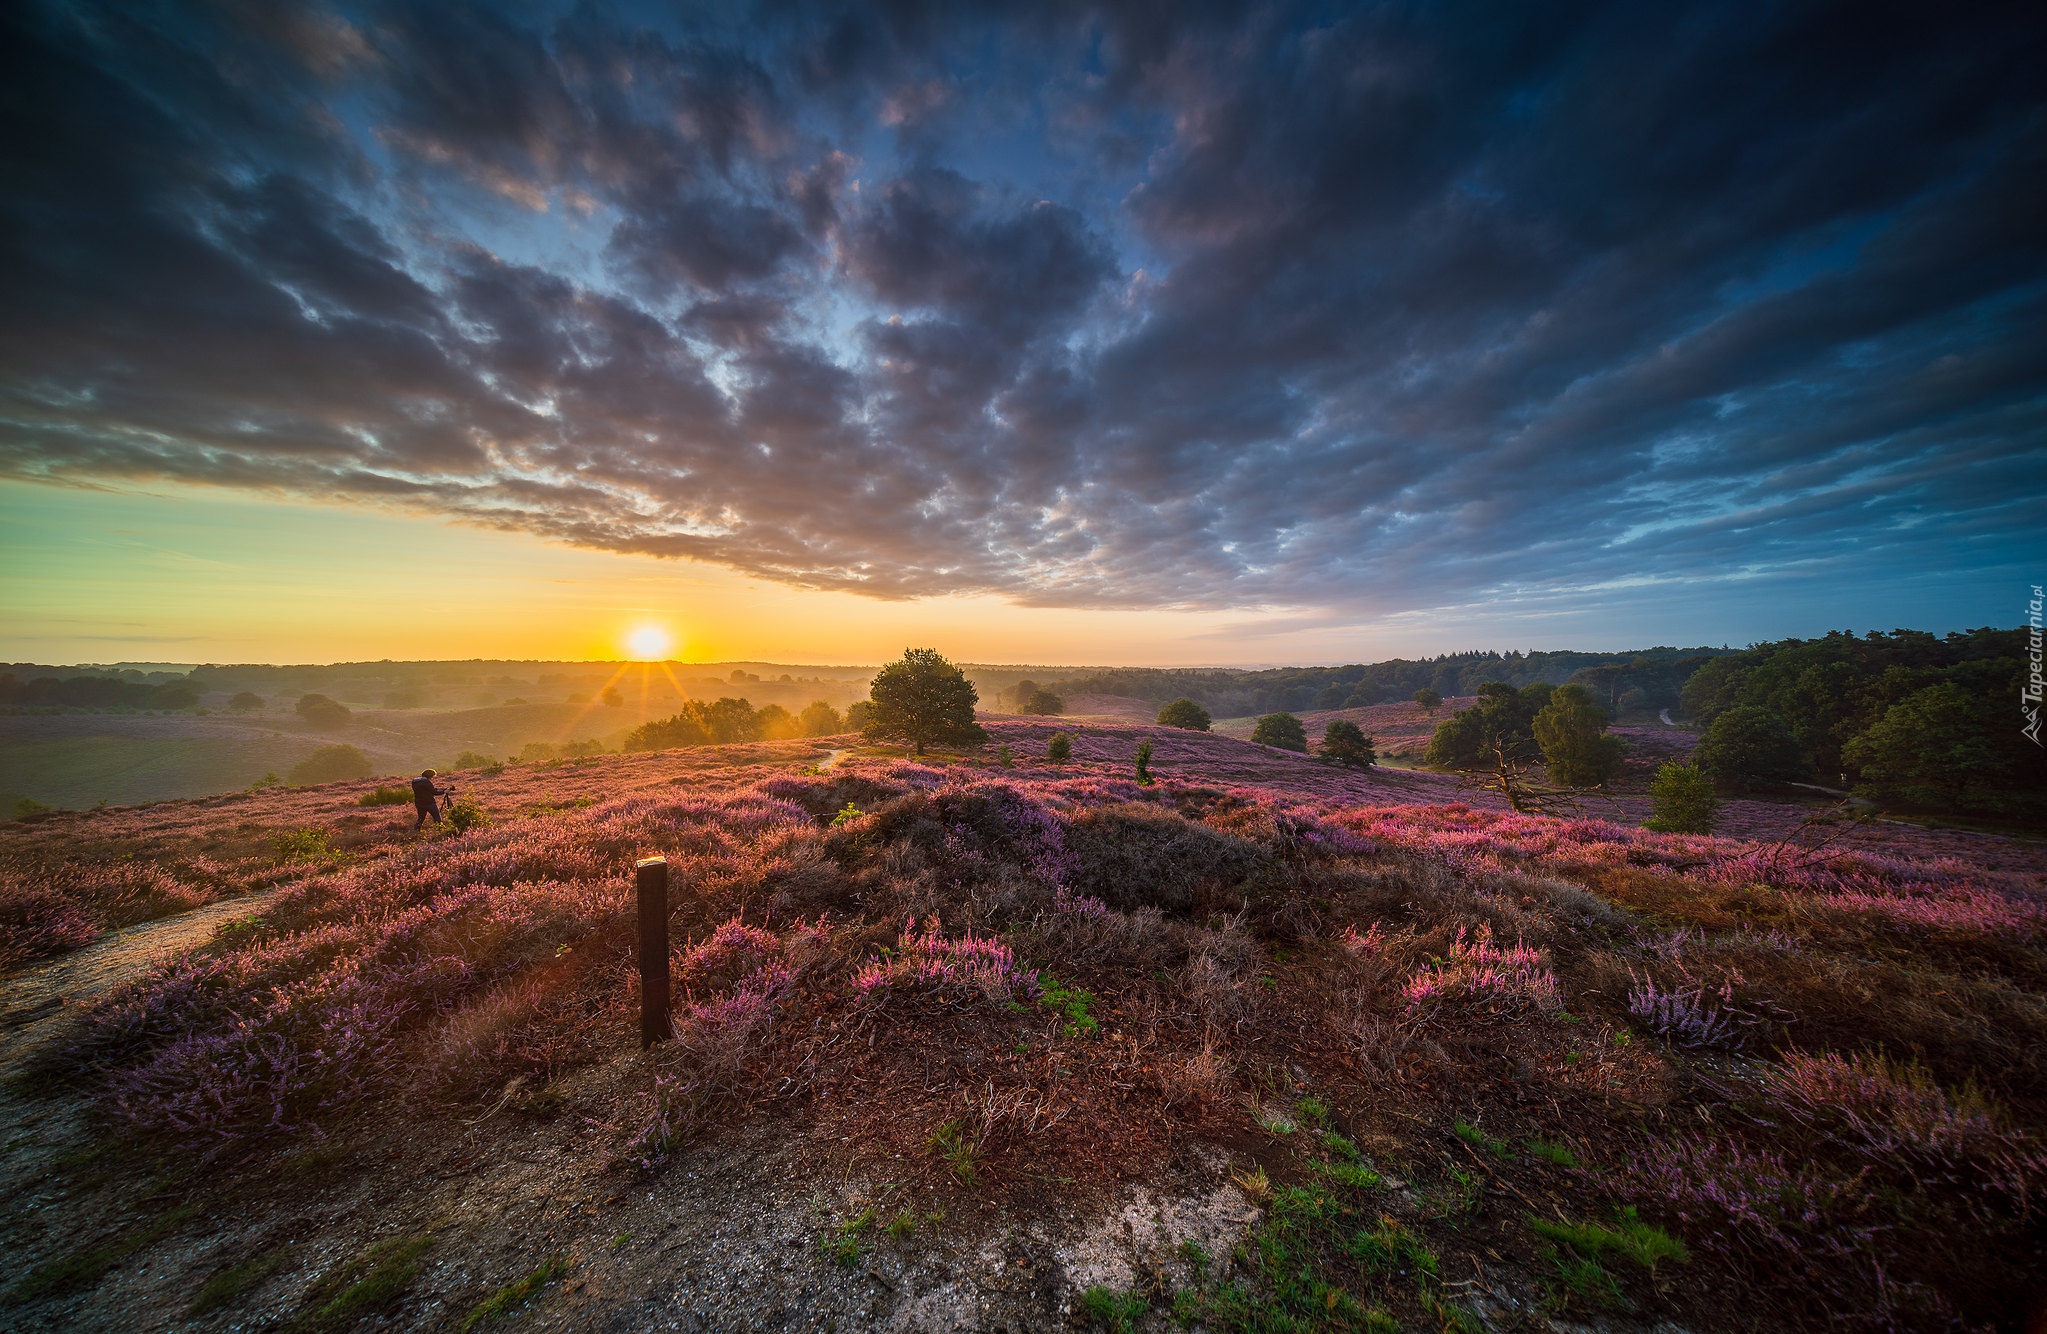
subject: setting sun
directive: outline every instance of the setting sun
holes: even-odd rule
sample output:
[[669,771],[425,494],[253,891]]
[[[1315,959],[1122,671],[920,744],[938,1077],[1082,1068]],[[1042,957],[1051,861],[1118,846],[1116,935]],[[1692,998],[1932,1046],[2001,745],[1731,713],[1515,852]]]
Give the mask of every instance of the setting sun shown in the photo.
[[666,657],[671,643],[671,636],[664,628],[653,625],[643,625],[632,630],[626,639],[632,658],[645,661],[659,660]]

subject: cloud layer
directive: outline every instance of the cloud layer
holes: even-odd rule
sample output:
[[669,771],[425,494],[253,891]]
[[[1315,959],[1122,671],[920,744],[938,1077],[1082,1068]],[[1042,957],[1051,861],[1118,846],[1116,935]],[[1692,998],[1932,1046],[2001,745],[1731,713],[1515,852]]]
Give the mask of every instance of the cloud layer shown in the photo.
[[29,3],[0,15],[6,173],[0,195],[0,474],[61,482],[167,477],[420,509],[596,548],[707,560],[780,582],[891,597],[982,591],[1049,606],[1313,607],[1339,615],[1680,581],[1764,581],[1833,568],[1875,579],[2010,565],[2047,492],[2047,25],[2034,5],[1885,10],[1867,5],[1039,6],[776,4],[728,11],[534,6]]

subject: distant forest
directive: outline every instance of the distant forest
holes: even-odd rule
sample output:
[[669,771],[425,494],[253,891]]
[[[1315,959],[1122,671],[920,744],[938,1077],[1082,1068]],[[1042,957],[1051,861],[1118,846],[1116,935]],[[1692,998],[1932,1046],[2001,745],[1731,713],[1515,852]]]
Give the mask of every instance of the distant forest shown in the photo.
[[1045,687],[1066,699],[1085,694],[1120,695],[1162,704],[1181,698],[1193,698],[1219,717],[1239,717],[1272,712],[1354,708],[1411,698],[1414,692],[1427,687],[1446,697],[1472,694],[1487,681],[1522,686],[1537,682],[1585,684],[1616,714],[1678,707],[1684,680],[1711,658],[1740,652],[1726,648],[1658,647],[1611,654],[1565,651],[1467,652],[1417,660],[1400,659],[1335,667],[1295,667],[1250,671],[1229,670],[1119,669],[1056,681]]

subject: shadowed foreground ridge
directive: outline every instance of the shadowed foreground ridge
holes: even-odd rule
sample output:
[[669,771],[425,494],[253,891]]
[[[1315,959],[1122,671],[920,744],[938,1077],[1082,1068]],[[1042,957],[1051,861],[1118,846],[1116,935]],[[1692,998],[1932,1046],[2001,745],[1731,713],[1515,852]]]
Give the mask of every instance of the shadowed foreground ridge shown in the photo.
[[[29,870],[69,865],[69,904],[278,888],[275,897],[59,1024],[10,1093],[9,1190],[40,1202],[9,1224],[27,1262],[6,1298],[24,1328],[264,1324],[344,1329],[369,1314],[411,1329],[519,1320],[560,1327],[1163,1327],[1172,1318],[1217,1329],[1604,1327],[2019,1327],[2037,1290],[2047,1056],[2042,937],[2047,905],[2036,849],[1996,839],[2002,869],[1832,845],[1659,834],[1599,820],[1510,815],[1389,774],[1382,802],[1325,790],[1331,771],[1293,759],[1264,787],[1205,782],[1196,758],[1248,744],[1204,736],[1147,787],[1116,761],[1145,729],[1090,726],[1073,765],[862,753],[817,770],[819,745],[796,742],[561,763],[474,787],[493,824],[414,843],[345,786],[81,816],[9,831],[10,941],[37,928]],[[630,865],[653,852],[671,861],[677,1041],[638,1052]],[[1047,726],[994,723],[995,741],[1041,755]]]

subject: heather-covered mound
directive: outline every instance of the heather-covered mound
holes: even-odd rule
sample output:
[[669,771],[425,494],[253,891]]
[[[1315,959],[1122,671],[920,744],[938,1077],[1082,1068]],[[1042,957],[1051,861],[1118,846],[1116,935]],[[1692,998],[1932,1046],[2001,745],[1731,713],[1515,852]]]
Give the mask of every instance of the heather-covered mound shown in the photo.
[[[66,903],[218,891],[217,881],[282,886],[265,908],[100,999],[37,1058],[44,1096],[84,1096],[102,1133],[145,1149],[211,1211],[289,1209],[261,1166],[402,1118],[411,1156],[477,1170],[535,1121],[613,1194],[589,1212],[671,1188],[765,1125],[807,1157],[820,1237],[798,1263],[895,1285],[864,1315],[807,1292],[846,1327],[924,1302],[916,1248],[1010,1235],[1055,1207],[1211,1166],[1235,1234],[1156,1232],[1121,1269],[1094,1275],[1074,1260],[1010,1312],[1023,1325],[1186,1321],[1224,1329],[1501,1327],[1557,1319],[1702,1327],[2017,1327],[2035,1298],[2047,1160],[2047,890],[2039,873],[1898,857],[1812,832],[1769,842],[1660,834],[1606,821],[1511,815],[1428,789],[1434,804],[1214,781],[1196,762],[1220,737],[1161,748],[1161,781],[1140,786],[1119,757],[1142,728],[1082,734],[1068,767],[1034,760],[1052,726],[999,726],[1017,764],[857,753],[824,770],[802,743],[609,759],[503,775],[477,794],[491,824],[413,840],[408,815],[341,807],[338,790],[168,809],[124,836],[158,868],[142,891],[93,857],[74,861]],[[413,1261],[201,1250],[197,1274],[267,1262],[235,1300],[319,1324],[348,1263],[396,1276],[363,1306],[423,1327],[490,1300],[479,1249],[430,1270],[435,1225]],[[639,1053],[629,885],[636,856],[670,860],[676,1041]],[[579,1311],[607,1287],[596,1216],[521,1298]],[[39,1244],[14,1297],[48,1320],[94,1309],[63,1242]],[[57,865],[47,825],[9,852],[22,865]],[[194,1295],[169,1277],[153,1299],[172,1312]]]

